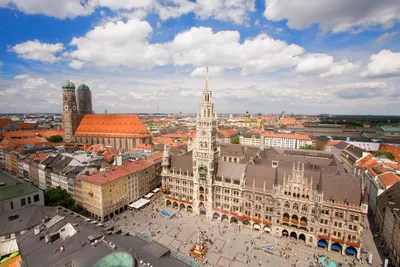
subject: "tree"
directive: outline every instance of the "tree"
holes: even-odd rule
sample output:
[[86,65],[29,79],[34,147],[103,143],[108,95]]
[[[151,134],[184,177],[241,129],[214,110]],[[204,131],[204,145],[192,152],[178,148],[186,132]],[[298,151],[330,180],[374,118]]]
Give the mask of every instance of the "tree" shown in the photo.
[[371,151],[370,153],[374,155],[375,156],[380,157],[384,157],[388,159],[393,160],[395,159],[395,157],[391,152],[381,151]]
[[232,144],[240,144],[240,140],[239,136],[235,136],[232,140]]
[[55,188],[45,189],[45,205],[48,206],[61,206],[71,210],[76,211],[78,210],[74,200],[68,192],[60,187]]
[[305,146],[301,146],[300,149],[309,150],[314,150],[315,148],[311,145],[303,145]]
[[63,137],[60,135],[56,135],[52,136],[51,135],[48,139],[47,137],[47,141],[55,143],[59,143],[63,141]]

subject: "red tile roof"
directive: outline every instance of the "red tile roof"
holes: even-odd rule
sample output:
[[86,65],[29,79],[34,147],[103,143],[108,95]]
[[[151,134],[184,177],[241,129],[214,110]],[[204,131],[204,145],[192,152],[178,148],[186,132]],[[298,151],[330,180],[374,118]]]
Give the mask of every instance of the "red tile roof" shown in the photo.
[[382,144],[379,149],[379,151],[391,152],[394,156],[396,161],[400,162],[400,147],[394,146],[392,145]]
[[29,130],[34,129],[33,125],[28,123],[18,122],[15,124],[18,125],[21,129],[25,130]]
[[3,149],[12,148],[19,145],[27,144],[44,145],[49,144],[49,142],[47,142],[47,140],[41,137],[35,137],[33,138],[14,139],[5,139],[0,142],[0,147]]
[[14,121],[8,118],[4,118],[0,119],[0,128],[2,128],[10,124],[14,123]]
[[58,131],[54,130],[48,131],[38,131],[33,130],[29,131],[17,131],[7,132],[1,133],[2,137],[8,139],[13,138],[17,138],[34,137],[38,135],[47,138],[56,135],[63,135],[63,131]]
[[130,138],[142,138],[151,136],[147,129],[137,115],[133,114],[87,114],[83,116],[83,117],[75,133],[75,136],[82,137],[106,137],[117,138],[121,137]]
[[218,130],[218,133],[222,134],[224,136],[230,137],[235,134],[236,134],[236,131],[233,129],[226,129],[222,130]]
[[285,117],[279,120],[280,125],[281,124],[296,124],[296,119],[292,117]]
[[137,172],[147,168],[153,165],[154,163],[150,161],[146,160],[140,160],[136,161],[129,161],[121,166],[115,166],[111,167],[106,171],[97,173],[89,176],[86,176],[82,179],[87,182],[98,185],[103,185],[107,183],[111,182],[126,176]]
[[395,174],[396,173],[391,172],[388,172],[378,175],[379,178],[385,186],[390,186],[400,181],[400,177]]

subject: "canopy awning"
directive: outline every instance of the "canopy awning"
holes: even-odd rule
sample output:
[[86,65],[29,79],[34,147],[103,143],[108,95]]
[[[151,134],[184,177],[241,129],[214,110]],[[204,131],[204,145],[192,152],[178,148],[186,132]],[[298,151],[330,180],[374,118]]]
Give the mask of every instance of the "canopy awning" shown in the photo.
[[254,224],[253,228],[254,226],[254,229],[260,230],[260,228],[261,228],[259,224]]
[[339,251],[341,250],[341,246],[338,244],[332,244],[332,250]]
[[0,257],[13,253],[19,250],[18,247],[17,243],[17,239],[11,239],[9,240],[8,240],[0,242]]
[[140,198],[142,199],[140,199],[133,203],[129,205],[129,207],[137,209],[139,209],[148,204],[149,202],[150,204],[150,201],[146,199]]
[[154,194],[155,193],[149,193],[146,195],[145,196],[146,199],[150,199]]
[[351,254],[349,255],[354,255],[358,252],[352,247],[349,247],[346,249],[346,253]]
[[323,247],[327,247],[327,242],[325,240],[322,240],[318,241],[317,245],[318,243],[318,246]]
[[271,228],[269,226],[265,226],[264,229],[264,231],[269,232],[267,233],[271,232]]
[[157,188],[155,189],[151,192],[156,193],[160,191],[160,188]]

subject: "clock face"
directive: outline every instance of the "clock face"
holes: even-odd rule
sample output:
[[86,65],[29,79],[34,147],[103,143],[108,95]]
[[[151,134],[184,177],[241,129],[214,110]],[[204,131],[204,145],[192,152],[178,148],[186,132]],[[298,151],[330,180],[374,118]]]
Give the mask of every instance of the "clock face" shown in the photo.
[[76,106],[73,106],[73,110],[76,111]]
[[68,110],[68,106],[64,106],[64,110]]
[[204,131],[202,131],[202,135],[205,135],[207,133]]

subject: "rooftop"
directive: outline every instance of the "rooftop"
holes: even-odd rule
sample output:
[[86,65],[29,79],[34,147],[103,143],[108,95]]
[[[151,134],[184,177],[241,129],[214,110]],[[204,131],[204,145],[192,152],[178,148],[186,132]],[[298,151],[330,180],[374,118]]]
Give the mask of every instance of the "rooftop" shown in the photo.
[[4,186],[0,187],[0,201],[1,201],[14,198],[20,196],[33,193],[35,192],[39,192],[40,190],[28,183],[21,183],[12,185],[6,186]]

